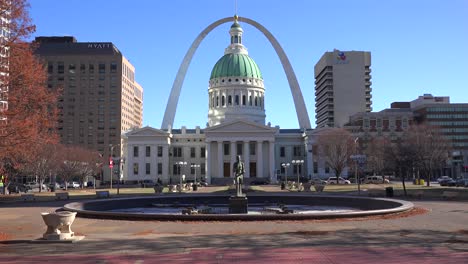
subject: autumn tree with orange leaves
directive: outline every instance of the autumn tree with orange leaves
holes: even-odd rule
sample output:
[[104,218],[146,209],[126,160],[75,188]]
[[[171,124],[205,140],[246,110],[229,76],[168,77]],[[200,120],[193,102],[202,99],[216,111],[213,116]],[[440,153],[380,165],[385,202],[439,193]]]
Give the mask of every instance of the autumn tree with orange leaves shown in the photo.
[[7,29],[9,33],[6,38],[1,38],[0,49],[6,54],[1,61],[0,79],[1,100],[8,101],[8,108],[4,107],[0,114],[2,118],[0,122],[0,173],[8,173],[8,170],[17,168],[35,158],[35,154],[47,144],[55,144],[59,141],[56,132],[56,113],[57,91],[49,91],[46,85],[46,73],[42,65],[33,53],[33,47],[26,40],[35,30],[28,13],[29,6],[26,0],[0,0],[0,16],[7,19],[10,23],[2,23],[2,27]]

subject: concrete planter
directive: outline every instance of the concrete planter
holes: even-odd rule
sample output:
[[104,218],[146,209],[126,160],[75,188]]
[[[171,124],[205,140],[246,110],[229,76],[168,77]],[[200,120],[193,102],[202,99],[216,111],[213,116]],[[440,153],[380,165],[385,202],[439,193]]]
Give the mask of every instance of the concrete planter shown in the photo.
[[316,192],[323,192],[325,185],[321,184],[314,184],[314,188]]
[[48,240],[70,240],[74,239],[74,233],[71,229],[71,226],[74,220],[77,213],[75,212],[61,211],[63,212],[49,213],[41,213],[43,219],[47,227],[46,231],[43,235],[43,239]]

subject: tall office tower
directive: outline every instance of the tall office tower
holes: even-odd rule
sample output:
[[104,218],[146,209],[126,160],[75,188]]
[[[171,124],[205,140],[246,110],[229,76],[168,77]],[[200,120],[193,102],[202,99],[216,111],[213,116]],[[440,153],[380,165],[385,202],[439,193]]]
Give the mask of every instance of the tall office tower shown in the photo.
[[333,52],[326,52],[314,67],[315,83],[315,101],[316,127],[341,127],[349,121],[349,117],[354,114],[360,112],[372,112],[371,89],[371,53],[360,51],[340,51],[335,49]]
[[4,79],[8,78],[9,64],[9,48],[7,44],[8,39],[10,32],[9,28],[10,20],[8,19],[9,11],[7,10],[0,10],[0,122],[6,122],[6,118],[2,113],[8,109],[8,88],[7,81]]
[[36,52],[47,66],[49,88],[63,88],[63,95],[59,100],[59,121],[58,128],[62,143],[82,146],[99,151],[104,157],[108,157],[112,148],[114,156],[120,156],[119,145],[121,141],[121,133],[129,129],[142,126],[143,94],[143,89],[135,80],[135,68],[111,42],[77,42],[74,37],[38,37],[34,40],[39,44]]

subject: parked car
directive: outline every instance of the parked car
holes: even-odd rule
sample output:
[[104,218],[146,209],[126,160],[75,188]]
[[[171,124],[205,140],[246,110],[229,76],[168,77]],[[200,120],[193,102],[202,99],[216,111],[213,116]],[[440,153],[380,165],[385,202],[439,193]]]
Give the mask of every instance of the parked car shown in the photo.
[[[327,184],[327,181],[324,180],[319,178],[315,178],[311,180],[311,183],[314,184],[320,184],[322,185]],[[335,179],[335,184],[336,182],[336,177]]]
[[388,184],[389,182],[389,180],[387,179],[385,179],[381,176],[368,176],[364,181],[364,183],[369,184],[381,184],[383,183]]
[[11,182],[7,185],[7,189],[9,193],[20,193],[22,192],[26,193],[32,189],[30,187],[20,183]]
[[154,187],[155,184],[156,183],[152,180],[146,179],[148,180],[143,180],[141,183],[141,187],[144,188],[150,187]]
[[447,176],[441,176],[441,177],[437,179],[437,181],[440,185],[441,181],[449,180],[453,180],[451,177]]
[[468,179],[458,179],[456,182],[456,186],[459,187],[468,187]]
[[[35,189],[39,189],[40,188],[40,184],[36,182],[28,182],[24,185],[27,186],[31,190]],[[47,192],[48,188],[48,187],[44,184],[42,184],[42,190],[46,190]]]
[[74,181],[70,183],[69,183],[68,187],[71,188],[69,187],[74,188],[80,188],[80,184],[78,182]]
[[[337,184],[337,178],[335,177],[329,177],[327,181],[327,184],[334,185],[332,184]],[[345,179],[341,177],[339,177],[338,182],[338,184],[351,184],[351,182],[350,181]]]
[[440,186],[456,186],[456,181],[451,178],[447,179],[444,179],[439,182]]
[[89,188],[94,186],[94,182],[93,181],[90,181],[86,182],[86,187],[88,187]]

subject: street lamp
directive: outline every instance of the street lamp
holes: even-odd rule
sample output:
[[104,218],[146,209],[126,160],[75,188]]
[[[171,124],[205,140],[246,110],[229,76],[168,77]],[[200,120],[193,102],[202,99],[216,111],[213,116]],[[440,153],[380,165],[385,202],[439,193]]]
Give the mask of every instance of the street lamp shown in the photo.
[[[113,167],[114,166],[110,167],[110,189],[114,188],[113,187],[112,183],[113,179]],[[114,147],[119,146],[120,144],[120,143],[118,144],[114,144],[116,145],[110,144],[109,145],[109,146],[111,150],[111,155],[110,159],[113,160],[113,153]]]
[[193,190],[196,191],[197,189],[197,168],[200,168],[200,165],[198,164],[192,164],[190,165],[192,169],[193,168],[195,173],[194,174],[194,185]]
[[284,181],[286,185],[287,183],[287,169],[290,165],[290,163],[282,163],[281,165],[284,169]]
[[[179,175],[180,173],[181,168],[186,166],[187,164],[187,162],[181,161],[175,163],[179,166]],[[182,189],[182,182],[184,177],[185,179],[185,175],[180,175],[180,180],[179,193],[181,193]]]
[[295,165],[297,165],[297,171],[296,169],[297,175],[297,186],[299,192],[300,177],[299,170],[300,166],[304,163],[304,160],[292,160],[293,167]]

